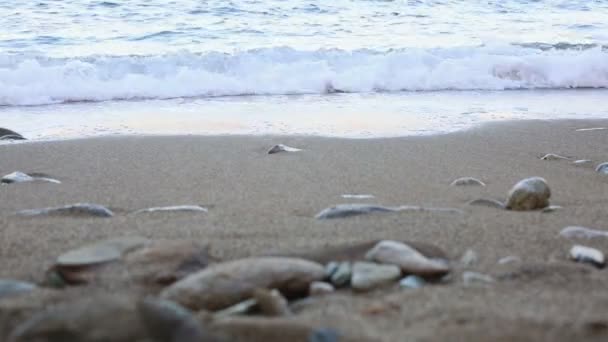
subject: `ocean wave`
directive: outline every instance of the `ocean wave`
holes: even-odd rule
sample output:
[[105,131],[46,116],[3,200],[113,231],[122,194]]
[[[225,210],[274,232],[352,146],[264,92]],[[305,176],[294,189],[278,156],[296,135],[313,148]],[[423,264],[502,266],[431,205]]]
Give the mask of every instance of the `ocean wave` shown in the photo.
[[305,51],[284,47],[250,50],[230,54],[215,52],[200,54],[185,52],[153,56],[94,56],[74,58],[54,58],[42,56],[0,54],[0,106],[37,105],[70,102],[218,96],[306,94],[411,91],[540,89],[581,88],[608,88],[608,52],[600,47],[584,49],[551,49],[516,46],[483,46],[442,49],[404,49],[384,51],[366,50],[349,51],[336,49]]

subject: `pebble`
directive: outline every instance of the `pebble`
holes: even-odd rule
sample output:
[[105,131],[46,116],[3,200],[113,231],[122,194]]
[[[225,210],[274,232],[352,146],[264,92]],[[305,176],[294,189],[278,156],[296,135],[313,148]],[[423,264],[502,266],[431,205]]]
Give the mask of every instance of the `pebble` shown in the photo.
[[578,160],[572,161],[572,164],[577,165],[583,165],[587,164],[592,163],[592,160],[584,159],[580,159],[582,160]]
[[37,209],[22,210],[17,213],[18,215],[31,217],[36,216],[64,216],[87,217],[102,217],[106,218],[114,215],[112,211],[105,207],[97,204],[81,203],[78,203],[59,207],[52,207]]
[[309,291],[309,295],[311,296],[315,296],[326,295],[335,292],[335,288],[332,284],[325,282],[319,281],[315,281],[310,284]]
[[470,249],[468,249],[463,255],[461,258],[460,262],[466,267],[471,267],[477,261],[478,257],[476,252]]
[[463,280],[465,285],[484,284],[488,284],[493,283],[495,282],[494,278],[488,275],[482,274],[477,272],[467,271],[462,274]]
[[549,213],[557,211],[563,209],[563,207],[558,205],[549,205],[541,210],[541,212],[545,213]]
[[209,341],[200,324],[192,312],[176,303],[169,301],[151,297],[148,297],[138,303],[137,309],[142,322],[152,338],[158,341],[193,341]]
[[58,184],[62,183],[60,181],[46,176],[42,174],[29,174],[18,171],[14,172],[6,175],[1,178],[0,182],[4,184],[8,184],[38,181]]
[[504,265],[506,264],[518,262],[521,262],[521,258],[517,256],[507,256],[498,260],[498,264]]
[[608,237],[608,231],[604,231],[578,226],[569,226],[564,228],[560,231],[559,235],[566,238],[585,238],[589,239],[601,237]]
[[214,312],[215,317],[225,317],[232,316],[245,315],[254,311],[258,304],[256,299],[252,298],[245,300],[233,305],[218,311]]
[[570,253],[570,258],[577,262],[588,263],[598,268],[603,268],[605,265],[605,258],[603,253],[597,249],[580,245],[576,245],[571,248]]
[[326,270],[326,274],[329,279],[334,286],[339,287],[343,287],[348,285],[350,281],[352,274],[352,267],[350,262],[332,262],[327,265]]
[[178,205],[176,206],[154,207],[143,209],[138,210],[135,212],[136,214],[141,213],[164,212],[176,211],[189,212],[208,212],[208,209],[198,205]]
[[34,284],[27,282],[9,279],[0,279],[0,298],[2,298],[24,293],[31,292],[38,287]]
[[547,207],[549,204],[549,199],[551,195],[551,192],[546,180],[540,177],[531,177],[520,181],[511,189],[508,195],[505,207],[511,210],[522,211],[540,209]]
[[4,128],[0,128],[0,140],[25,140],[25,138],[20,134],[11,130]]
[[432,277],[445,275],[451,270],[444,260],[436,259],[429,259],[415,249],[401,242],[389,240],[385,240],[380,242],[375,246],[369,250],[365,257],[368,260],[386,264],[390,264],[398,266],[404,273]]
[[353,272],[351,280],[351,285],[353,289],[363,291],[369,290],[397,279],[401,276],[401,271],[399,267],[394,265],[386,265],[367,262],[355,262],[353,266]]
[[395,212],[399,209],[377,205],[365,204],[340,204],[335,206],[325,209],[317,214],[315,217],[317,219],[325,219],[344,218],[359,215],[382,212],[381,213],[391,212]]
[[410,275],[400,280],[399,284],[401,288],[408,289],[417,289],[422,287],[426,285],[426,282],[421,277],[413,275]]
[[600,164],[595,168],[596,172],[603,174],[608,174],[608,162],[605,162]]
[[472,177],[463,177],[455,180],[449,185],[452,186],[486,186],[486,184],[480,180]]
[[591,128],[586,128],[576,129],[577,132],[588,131],[592,131],[605,130],[608,128],[602,127],[593,127]]
[[284,316],[288,316],[292,314],[289,308],[288,301],[280,292],[275,289],[271,290],[261,289],[256,289],[253,293],[253,298],[256,300],[260,313],[265,316],[273,317]]
[[57,266],[84,266],[109,262],[120,259],[125,253],[144,246],[150,241],[140,237],[124,237],[122,238],[115,238],[101,241],[69,251],[59,256],[56,261]]
[[569,160],[570,158],[562,156],[557,154],[549,153],[540,158],[542,160],[550,161],[555,160]]
[[250,297],[255,288],[276,289],[289,297],[306,295],[311,282],[324,279],[324,267],[317,263],[297,258],[275,257],[252,257],[216,264],[192,274],[180,280],[163,290],[160,294],[161,298],[175,301],[186,307],[195,310],[205,309],[210,310],[219,310],[230,306]]
[[303,150],[301,149],[300,149],[292,147],[282,144],[276,144],[278,145],[274,145],[271,149],[269,149],[267,153],[269,154],[273,154],[283,152],[298,152]]
[[347,199],[368,199],[375,198],[375,196],[370,194],[342,194],[341,197]]
[[469,202],[468,201],[468,205],[479,206],[483,206],[501,209],[505,209],[505,205],[504,203],[494,199],[489,199],[479,198],[481,199],[476,199]]

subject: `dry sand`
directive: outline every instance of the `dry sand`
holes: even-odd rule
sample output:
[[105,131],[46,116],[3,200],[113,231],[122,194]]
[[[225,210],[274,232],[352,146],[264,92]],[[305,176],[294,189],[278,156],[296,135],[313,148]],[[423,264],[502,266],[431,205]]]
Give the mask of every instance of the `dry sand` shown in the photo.
[[[0,187],[0,278],[14,278],[38,282],[57,256],[68,249],[108,237],[136,235],[157,239],[189,238],[209,243],[214,256],[225,259],[282,251],[295,251],[376,239],[396,239],[432,243],[444,249],[456,265],[450,281],[416,290],[402,290],[394,286],[359,295],[344,291],[298,306],[297,318],[355,332],[360,331],[383,341],[498,341],[531,340],[562,341],[608,339],[608,272],[567,260],[567,251],[576,242],[608,251],[608,238],[577,242],[558,237],[559,230],[572,224],[608,230],[608,177],[594,172],[594,165],[607,160],[608,130],[577,132],[576,128],[608,127],[608,121],[580,121],[536,121],[493,124],[448,135],[388,139],[354,140],[307,137],[209,137],[189,136],[167,137],[113,137],[66,141],[0,145],[0,174],[16,171],[47,173],[61,180],[63,184],[27,183]],[[553,213],[504,211],[492,208],[467,206],[468,201],[481,197],[503,199],[514,182],[529,176],[543,176],[552,188],[552,203],[564,208]],[[316,213],[333,204],[360,202],[390,205],[417,205],[462,208],[465,214],[403,212],[321,221],[313,219]],[[115,209],[117,216],[107,219],[58,218],[26,218],[14,216],[17,210],[68,204],[77,202],[99,203]],[[179,213],[136,215],[128,213],[146,207],[197,203],[211,208],[207,214]],[[461,274],[465,269],[493,275],[498,281],[490,286],[464,286]],[[575,166],[566,161],[539,161],[546,152],[595,161],[589,166]],[[465,176],[477,177],[487,183],[487,187],[449,187],[452,180]],[[277,142],[300,148],[303,152],[268,155],[266,150]],[[478,261],[467,269],[456,263],[468,248],[478,253]],[[373,194],[375,199],[357,200],[340,198],[347,193]],[[496,264],[501,257],[518,255],[523,262],[504,265]],[[88,290],[80,288],[64,290],[81,297]],[[42,298],[27,301],[33,307],[47,304]],[[0,300],[0,311],[8,309],[7,300]]]

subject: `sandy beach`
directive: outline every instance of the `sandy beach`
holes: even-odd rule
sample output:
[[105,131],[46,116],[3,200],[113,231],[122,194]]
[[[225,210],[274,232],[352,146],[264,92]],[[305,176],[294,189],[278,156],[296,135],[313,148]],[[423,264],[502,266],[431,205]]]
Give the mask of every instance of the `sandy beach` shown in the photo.
[[[60,253],[103,239],[124,236],[141,236],[152,240],[185,239],[208,244],[212,256],[223,261],[258,255],[305,252],[343,244],[390,239],[432,244],[444,250],[450,260],[451,274],[442,281],[416,289],[400,289],[397,283],[359,294],[347,289],[305,301],[294,302],[292,320],[335,329],[366,340],[389,341],[603,341],[608,339],[608,271],[568,260],[568,250],[576,243],[608,252],[608,238],[568,239],[557,235],[566,226],[581,226],[601,230],[608,229],[607,210],[608,176],[597,173],[594,166],[607,160],[608,130],[576,131],[581,128],[608,127],[608,120],[525,121],[490,124],[457,133],[433,136],[358,140],[295,136],[126,136],[47,142],[12,143],[0,146],[0,173],[4,175],[15,171],[46,173],[62,183],[32,182],[0,186],[0,278],[41,283]],[[0,340],[5,340],[14,326],[44,307],[106,291],[121,291],[93,283],[56,290],[39,289],[27,294],[0,299]],[[504,200],[509,189],[519,180],[533,176],[545,177],[552,191],[551,204],[564,207],[548,214],[539,211],[519,212],[466,204],[477,197]],[[341,203],[369,203],[390,206],[410,205],[455,208],[463,213],[423,212],[380,213],[333,220],[316,220],[315,215],[323,209]],[[79,202],[100,203],[115,212],[114,218],[24,217],[14,215],[21,210],[65,205]],[[189,204],[206,206],[208,213],[177,212],[133,214],[142,208]],[[495,282],[464,285],[462,274],[468,270],[491,276]],[[486,182],[487,186],[449,186],[455,178],[471,176]],[[295,153],[266,154],[269,148],[279,143],[303,149]],[[470,248],[478,257],[466,265],[459,260]],[[571,160],[539,160],[547,152],[567,157]],[[374,198],[361,199],[343,198],[342,194],[371,194]],[[511,255],[521,260],[501,265],[498,260]],[[589,164],[575,165],[572,160],[589,159]]]

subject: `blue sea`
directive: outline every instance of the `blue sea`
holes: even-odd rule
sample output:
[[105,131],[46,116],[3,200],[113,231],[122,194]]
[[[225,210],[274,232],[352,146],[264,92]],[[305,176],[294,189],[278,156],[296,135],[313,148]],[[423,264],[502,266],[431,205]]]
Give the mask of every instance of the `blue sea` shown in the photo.
[[374,137],[445,133],[496,120],[579,118],[608,118],[608,0],[514,0],[478,1],[464,0],[343,0],[321,1],[304,0],[165,1],[153,0],[95,1],[73,0],[37,1],[7,0],[0,2],[0,126],[10,128],[36,139],[53,139],[115,134],[305,134],[347,137]]

